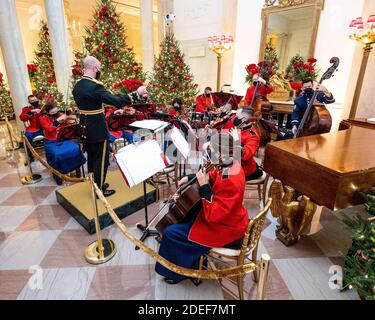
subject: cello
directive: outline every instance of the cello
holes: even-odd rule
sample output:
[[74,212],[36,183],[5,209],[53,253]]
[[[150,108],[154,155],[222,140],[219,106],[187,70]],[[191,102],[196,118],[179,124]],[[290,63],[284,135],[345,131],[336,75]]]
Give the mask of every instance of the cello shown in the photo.
[[[309,105],[304,114],[294,138],[297,138],[303,136],[307,136],[326,133],[330,132],[332,125],[332,119],[330,114],[324,104],[316,104],[315,101],[319,92],[317,89],[314,93]],[[323,75],[319,82],[318,87],[325,81],[333,77],[340,63],[340,59],[336,57],[332,57],[330,61],[332,65]]]

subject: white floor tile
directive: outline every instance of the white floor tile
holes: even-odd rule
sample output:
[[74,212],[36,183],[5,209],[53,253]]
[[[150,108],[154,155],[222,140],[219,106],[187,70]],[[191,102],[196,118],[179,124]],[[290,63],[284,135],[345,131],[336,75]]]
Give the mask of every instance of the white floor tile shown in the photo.
[[65,268],[63,269],[50,269],[42,270],[42,275],[41,288],[36,287],[36,281],[29,280],[31,284],[27,283],[16,300],[84,300],[86,297],[88,292],[96,270],[95,268]]
[[218,282],[214,280],[207,280],[197,287],[189,280],[183,281],[181,283],[174,285],[170,285],[165,282],[161,276],[157,275],[156,277],[155,294],[155,300],[224,300],[223,293],[221,288]]
[[15,231],[20,224],[29,216],[36,207],[34,206],[0,206],[0,232],[10,232]]
[[9,187],[5,188],[0,188],[0,204],[5,201],[11,196],[19,190],[20,190],[21,187]]
[[32,266],[39,265],[56,240],[61,231],[32,231],[28,232],[16,232],[14,233],[0,245],[0,270],[27,270]]
[[[136,251],[134,244],[127,239],[118,228],[111,228],[108,238],[113,240],[115,242],[117,249],[117,253],[115,257],[107,264],[108,266],[125,265],[137,265],[154,264],[155,262],[153,259],[141,250]],[[158,245],[156,241],[153,237],[149,237],[145,242],[148,246],[156,251],[158,250]],[[142,234],[138,229],[134,228],[130,228],[131,232],[138,238],[140,238]]]
[[64,230],[84,230],[84,229],[72,216],[67,223],[64,228]]
[[329,286],[329,280],[334,275],[329,273],[330,267],[334,264],[327,258],[303,258],[299,259],[275,259],[273,261],[293,296],[297,300],[359,300],[358,294],[353,291],[340,292],[339,290],[332,290]]

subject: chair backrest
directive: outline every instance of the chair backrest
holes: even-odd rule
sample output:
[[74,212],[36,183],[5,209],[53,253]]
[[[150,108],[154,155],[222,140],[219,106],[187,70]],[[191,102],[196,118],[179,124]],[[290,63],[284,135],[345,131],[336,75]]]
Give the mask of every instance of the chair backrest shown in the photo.
[[247,228],[244,238],[241,250],[241,254],[246,254],[254,249],[258,245],[264,226],[267,214],[269,210],[272,203],[272,198],[269,198],[267,202],[265,207],[261,210],[255,218],[251,219]]

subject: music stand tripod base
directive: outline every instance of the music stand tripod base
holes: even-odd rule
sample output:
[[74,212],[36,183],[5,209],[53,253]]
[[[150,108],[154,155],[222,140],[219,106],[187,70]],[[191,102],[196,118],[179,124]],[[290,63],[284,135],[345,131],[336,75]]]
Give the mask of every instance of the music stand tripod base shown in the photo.
[[31,176],[26,176],[21,179],[21,183],[24,185],[30,185],[35,184],[41,181],[42,181],[42,176],[38,174],[34,174]]
[[107,239],[103,239],[102,241],[103,251],[102,257],[100,254],[98,250],[98,241],[96,241],[91,244],[86,248],[85,249],[84,255],[87,262],[94,265],[98,265],[106,263],[114,257],[116,253],[116,248],[115,243],[111,240]]

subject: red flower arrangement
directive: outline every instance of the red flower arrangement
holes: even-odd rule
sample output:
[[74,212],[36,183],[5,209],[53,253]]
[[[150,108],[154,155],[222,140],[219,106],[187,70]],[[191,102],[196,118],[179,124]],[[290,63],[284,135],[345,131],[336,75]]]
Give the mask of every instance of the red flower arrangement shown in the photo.
[[128,80],[123,80],[119,83],[115,84],[113,88],[115,90],[120,90],[123,92],[121,93],[127,94],[136,91],[139,87],[143,86],[143,84],[140,80],[136,79],[132,79]]
[[267,81],[275,74],[273,71],[273,67],[275,66],[275,62],[269,62],[265,65],[265,61],[262,61],[257,64],[251,64],[246,67],[246,70],[248,74],[246,77],[246,82],[251,83],[253,82],[253,79],[254,75],[259,74],[262,68],[262,78],[266,80]]
[[38,70],[35,64],[27,64],[27,66],[28,72],[30,77],[33,78],[38,71]]
[[294,80],[298,82],[304,80],[302,79],[311,78],[315,81],[317,77],[319,72],[316,68],[316,65],[317,59],[313,58],[309,58],[306,63],[302,60],[297,62],[293,64],[294,74],[295,75]]

